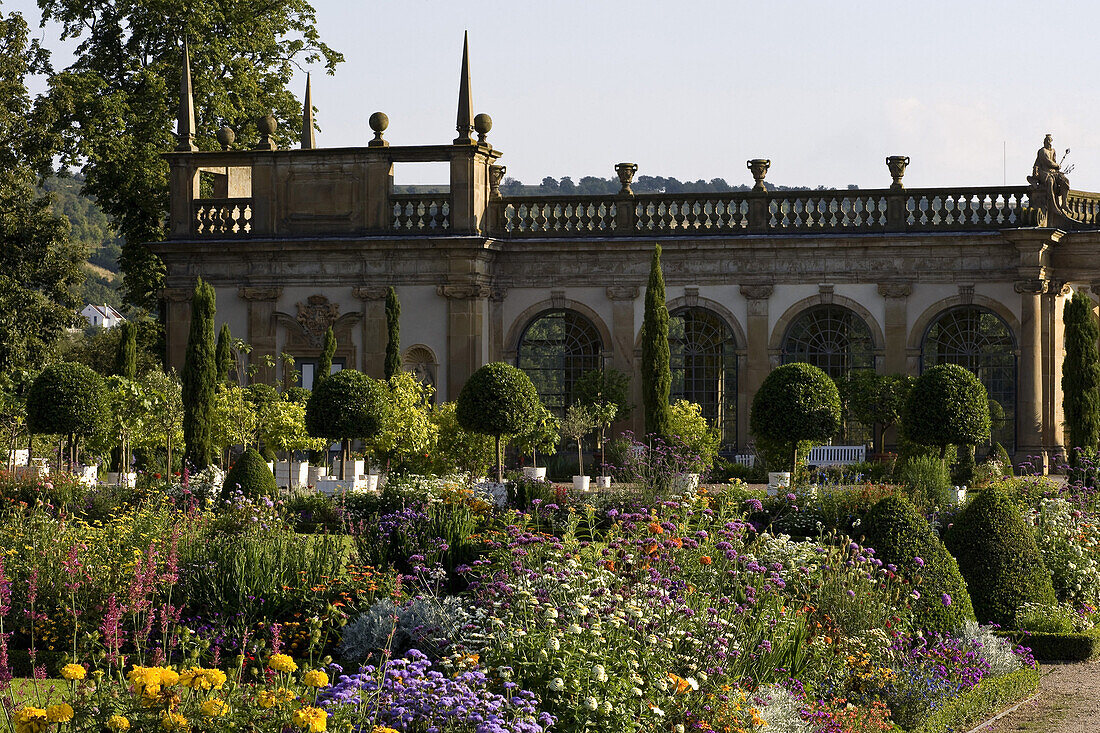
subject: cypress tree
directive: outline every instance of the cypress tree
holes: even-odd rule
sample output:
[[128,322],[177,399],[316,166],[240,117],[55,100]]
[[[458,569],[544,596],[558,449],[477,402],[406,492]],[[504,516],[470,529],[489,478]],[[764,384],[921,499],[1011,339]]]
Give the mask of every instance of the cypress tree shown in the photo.
[[334,356],[337,344],[333,328],[330,326],[327,330],[324,339],[323,351],[319,361],[313,385],[314,390],[320,382],[330,376]]
[[667,437],[670,420],[670,399],[671,380],[669,335],[669,314],[666,306],[665,287],[660,263],[661,245],[655,245],[648,284],[646,290],[644,316],[642,328],[642,384],[646,434],[663,438]]
[[400,305],[394,288],[390,286],[387,293],[385,309],[387,324],[387,332],[388,338],[384,366],[384,373],[386,380],[390,379],[401,370],[400,345],[400,328],[399,324],[400,314]]
[[228,323],[224,323],[219,333],[216,345],[215,360],[217,371],[216,384],[227,384],[229,377],[229,372],[233,364],[231,331]]
[[1076,464],[1081,452],[1094,453],[1100,440],[1100,355],[1096,346],[1100,331],[1093,316],[1090,299],[1078,291],[1065,306],[1063,314],[1065,347],[1066,351],[1062,372],[1063,405],[1072,463]]
[[215,293],[213,287],[199,278],[193,294],[190,330],[182,376],[183,426],[185,445],[185,461],[197,469],[202,469],[210,464],[213,450],[212,446],[211,427],[217,370],[215,355],[214,319],[215,311]]
[[137,327],[133,323],[126,321],[120,325],[120,339],[116,355],[115,374],[130,380],[136,378],[137,366],[137,349],[136,345]]

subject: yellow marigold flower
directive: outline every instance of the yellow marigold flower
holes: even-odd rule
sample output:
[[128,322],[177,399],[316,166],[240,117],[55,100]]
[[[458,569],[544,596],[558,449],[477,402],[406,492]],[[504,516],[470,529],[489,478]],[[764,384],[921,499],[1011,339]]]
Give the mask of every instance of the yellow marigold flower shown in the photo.
[[82,665],[76,664],[66,664],[61,670],[61,676],[67,680],[81,680],[85,678],[86,674],[86,670]]
[[167,730],[172,730],[187,731],[190,727],[188,721],[183,715],[169,711],[162,713],[161,722],[161,727]]
[[400,733],[397,730],[389,727],[380,726],[376,726],[372,729],[371,733]]
[[260,691],[257,697],[257,702],[261,708],[269,709],[277,705],[283,704],[294,700],[296,696],[292,691],[285,688],[280,688],[274,691],[266,690]]
[[16,725],[15,728],[17,733],[41,733],[46,730],[49,725],[45,709],[26,706],[16,711],[14,717]]
[[46,713],[47,719],[51,722],[63,723],[71,721],[74,716],[74,711],[72,707],[66,703],[59,703],[46,708]]
[[312,670],[305,673],[303,677],[303,684],[313,687],[321,688],[329,685],[329,680],[327,675],[325,672],[318,670]]
[[225,683],[226,677],[225,673],[217,669],[207,669],[199,667],[192,667],[179,674],[179,684],[190,689],[203,690],[207,690],[219,688]]
[[296,671],[298,667],[290,656],[283,654],[275,654],[269,659],[268,666],[272,669],[278,672],[292,672]]
[[229,710],[229,704],[219,699],[213,698],[203,702],[200,707],[204,716],[209,717],[220,717],[225,715]]
[[116,732],[129,730],[130,726],[129,720],[124,716],[115,714],[109,717],[105,725],[112,731],[116,731]]
[[327,720],[328,714],[326,711],[313,707],[304,707],[294,711],[291,719],[293,724],[305,729],[310,733],[324,733],[327,729]]
[[171,669],[166,667],[156,668],[161,686],[170,687],[176,685],[179,681],[180,677],[178,673]]

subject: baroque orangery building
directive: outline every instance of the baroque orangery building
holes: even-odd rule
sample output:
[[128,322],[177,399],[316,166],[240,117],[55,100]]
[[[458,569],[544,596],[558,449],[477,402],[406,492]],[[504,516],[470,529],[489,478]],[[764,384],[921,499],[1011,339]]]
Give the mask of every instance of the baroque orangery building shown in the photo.
[[[1100,195],[1066,190],[1064,177],[1038,164],[1025,186],[912,188],[902,185],[906,157],[887,160],[893,183],[880,189],[776,192],[766,188],[767,160],[748,161],[756,186],[749,192],[636,195],[630,188],[637,165],[616,164],[622,187],[618,195],[503,196],[503,154],[487,141],[491,120],[472,114],[468,65],[464,52],[458,108],[458,137],[449,145],[389,146],[385,114],[371,115],[374,138],[362,147],[321,149],[314,145],[311,103],[307,91],[301,149],[280,150],[270,141],[274,118],[260,118],[261,142],[255,149],[234,149],[226,129],[218,135],[223,151],[195,150],[189,72],[181,90],[179,148],[166,156],[171,168],[170,238],[153,246],[168,266],[165,299],[169,362],[182,367],[194,281],[201,276],[217,290],[217,317],[251,345],[254,365],[276,356],[275,367],[261,367],[256,377],[272,382],[310,386],[326,329],[333,325],[338,342],[335,364],[381,376],[386,342],[384,298],[393,285],[402,303],[402,354],[407,367],[435,385],[438,400],[453,400],[469,375],[487,361],[508,361],[529,373],[548,407],[559,410],[570,402],[572,384],[586,371],[610,366],[631,375],[639,405],[640,331],[646,282],[654,243],[662,245],[669,313],[674,397],[693,400],[720,426],[726,451],[743,452],[751,439],[747,423],[752,397],[771,368],[789,361],[809,361],[836,377],[859,369],[915,374],[938,363],[959,363],[977,374],[995,402],[993,434],[1018,460],[1037,455],[1045,461],[1064,451],[1060,383],[1063,349],[1061,310],[1074,289],[1100,295]],[[441,194],[395,193],[395,165],[430,161],[449,163],[449,189]],[[636,411],[629,427],[640,432],[641,410]],[[277,359],[283,353],[295,357],[294,368]]]

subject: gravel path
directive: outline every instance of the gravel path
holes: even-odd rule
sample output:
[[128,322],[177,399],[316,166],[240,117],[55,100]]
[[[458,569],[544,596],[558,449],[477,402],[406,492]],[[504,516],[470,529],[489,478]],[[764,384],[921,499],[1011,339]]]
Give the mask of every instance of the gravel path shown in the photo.
[[1024,706],[981,731],[995,733],[1097,733],[1100,729],[1100,662],[1070,664],[1042,664],[1042,678],[1039,698],[1035,701]]

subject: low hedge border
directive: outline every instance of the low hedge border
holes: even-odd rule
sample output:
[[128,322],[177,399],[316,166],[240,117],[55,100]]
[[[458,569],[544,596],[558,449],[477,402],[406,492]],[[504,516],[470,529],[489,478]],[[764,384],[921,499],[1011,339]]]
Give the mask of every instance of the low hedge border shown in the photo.
[[998,677],[985,679],[975,687],[962,693],[948,701],[919,726],[908,733],[956,733],[969,730],[974,726],[983,722],[1007,706],[1023,701],[1038,689],[1040,682],[1040,671],[1036,668],[1026,668]]
[[1030,648],[1036,660],[1043,662],[1063,661],[1068,662],[1082,662],[1100,659],[1100,627],[1081,633],[1064,634],[1017,631],[1000,631],[998,635],[1011,640],[1019,645]]

